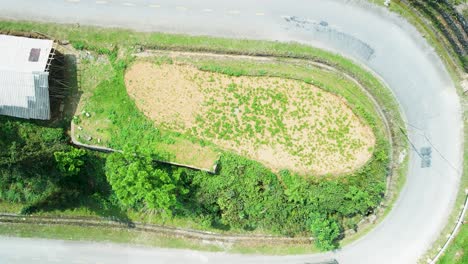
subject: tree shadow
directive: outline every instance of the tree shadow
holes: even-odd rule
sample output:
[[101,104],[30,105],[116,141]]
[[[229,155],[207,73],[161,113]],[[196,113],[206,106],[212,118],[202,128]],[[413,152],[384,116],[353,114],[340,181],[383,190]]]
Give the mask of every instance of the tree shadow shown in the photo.
[[[54,212],[61,212],[79,210],[86,210],[90,212],[82,215],[73,213],[69,215],[72,217],[82,217],[84,218],[94,216],[104,218],[116,222],[129,224],[129,226],[133,226],[132,222],[125,211],[118,206],[114,204],[104,197],[100,195],[85,195],[81,194],[76,190],[59,190],[59,191],[52,193],[41,200],[37,202],[27,206],[22,209],[22,214],[28,214]],[[62,216],[67,214],[58,214]]]
[[[104,154],[88,151],[85,161],[86,166],[82,168],[79,175],[73,176],[62,176],[57,183],[57,189],[44,197],[40,200],[26,208],[24,213],[29,214],[40,212],[47,212],[60,211],[58,212],[83,210],[82,216],[93,216],[102,217],[112,221],[123,222],[131,225],[131,221],[127,214],[112,197],[112,189],[105,176],[105,160]],[[80,216],[80,214],[70,213],[73,215]]]
[[66,52],[63,48],[55,49],[55,55],[49,67],[49,95],[51,119],[49,120],[37,120],[17,119],[23,122],[28,122],[39,126],[55,128],[60,127],[65,129],[69,129],[71,119],[75,113],[82,95],[82,90],[80,92],[79,73],[76,55]]

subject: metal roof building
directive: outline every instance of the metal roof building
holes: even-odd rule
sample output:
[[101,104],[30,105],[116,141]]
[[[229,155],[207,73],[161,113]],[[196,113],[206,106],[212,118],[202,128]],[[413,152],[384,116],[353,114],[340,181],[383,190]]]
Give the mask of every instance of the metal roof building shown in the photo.
[[53,56],[52,52],[53,48],[53,40],[36,39],[4,35],[0,35],[0,115],[5,115],[30,119],[41,119],[45,120],[50,119],[50,110],[48,73],[48,69]]

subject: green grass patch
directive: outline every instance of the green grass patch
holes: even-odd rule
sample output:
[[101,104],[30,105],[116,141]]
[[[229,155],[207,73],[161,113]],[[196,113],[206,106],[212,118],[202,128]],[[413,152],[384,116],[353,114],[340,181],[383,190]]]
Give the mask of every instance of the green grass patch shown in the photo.
[[[446,251],[443,256],[439,259],[438,264],[463,264],[468,263],[468,227],[466,223],[464,223],[460,229],[456,237]],[[468,220],[465,216],[465,222]]]
[[256,244],[248,245],[238,244],[234,244],[228,251],[233,253],[248,254],[265,254],[272,255],[270,254],[277,255],[291,255],[308,254],[317,253],[321,251],[313,245],[308,244],[292,245],[260,245]]
[[2,223],[0,226],[0,235],[30,238],[56,239],[101,242],[108,242],[124,244],[133,244],[145,246],[168,248],[185,249],[199,250],[213,252],[226,252],[246,254],[290,255],[293,254],[308,254],[320,251],[312,245],[305,244],[301,245],[288,245],[284,244],[274,245],[270,245],[254,243],[236,243],[224,246],[209,244],[205,244],[190,240],[171,237],[148,232],[143,232],[130,229],[112,228],[82,226],[60,225],[50,225],[14,224],[9,224]]
[[15,214],[20,212],[24,205],[20,203],[14,203],[2,201],[0,201],[0,212],[5,213],[13,213]]
[[179,248],[209,251],[222,251],[223,249],[214,245],[203,245],[196,241],[190,241],[185,239],[181,239],[163,236],[157,234],[141,232],[129,229],[111,228],[83,226],[59,225],[43,225],[21,224],[0,224],[0,234],[5,236],[32,237],[51,239],[76,240],[83,241],[110,242],[118,243],[135,244],[149,246],[171,248]]

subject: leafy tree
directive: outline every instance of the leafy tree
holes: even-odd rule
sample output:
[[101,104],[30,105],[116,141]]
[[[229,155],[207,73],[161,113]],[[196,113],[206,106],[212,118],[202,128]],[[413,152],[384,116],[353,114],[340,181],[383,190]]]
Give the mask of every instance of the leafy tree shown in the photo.
[[80,171],[84,164],[84,157],[86,154],[85,150],[81,149],[73,148],[71,150],[66,152],[62,151],[55,152],[54,155],[58,168],[64,175],[69,176],[74,176],[78,175]]
[[176,171],[170,175],[168,172],[154,166],[153,160],[149,154],[129,151],[122,153],[114,153],[109,156],[106,163],[106,175],[108,180],[121,204],[129,208],[142,209],[151,214],[160,214],[165,217],[171,216],[173,208],[177,205],[177,193],[185,194],[189,191],[182,187],[180,177],[182,172]]
[[313,234],[315,239],[315,243],[318,248],[322,250],[331,250],[336,248],[337,244],[336,242],[340,234],[340,227],[338,223],[334,220],[330,218],[325,217],[316,213],[312,213],[310,217],[311,218],[310,223],[310,229]]

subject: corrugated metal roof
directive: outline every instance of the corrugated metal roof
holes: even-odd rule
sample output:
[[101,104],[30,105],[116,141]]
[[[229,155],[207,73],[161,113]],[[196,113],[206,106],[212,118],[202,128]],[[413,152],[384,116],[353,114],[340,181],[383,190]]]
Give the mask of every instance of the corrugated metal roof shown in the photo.
[[26,98],[28,97],[32,97],[35,95],[34,78],[32,73],[15,72],[7,71],[0,71],[0,105],[15,105],[21,107],[26,107],[28,106]]
[[[36,39],[4,35],[0,35],[0,70],[14,71],[19,72],[41,72],[45,71],[49,56],[53,46],[53,41],[51,40]],[[31,51],[34,49],[40,49],[39,56],[36,61],[30,61],[30,58],[31,53],[36,53]],[[33,55],[31,59],[35,59]]]
[[0,35],[0,115],[5,115],[30,119],[41,119],[45,120],[50,119],[50,111],[48,73],[45,71],[53,43],[54,42],[50,40],[30,39],[28,38]]
[[40,119],[45,120],[50,119],[50,110],[48,78],[48,72],[28,73],[24,73],[4,72],[0,71],[0,115],[5,115],[30,119]]

